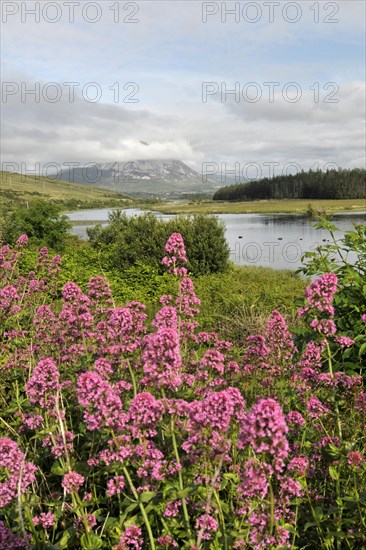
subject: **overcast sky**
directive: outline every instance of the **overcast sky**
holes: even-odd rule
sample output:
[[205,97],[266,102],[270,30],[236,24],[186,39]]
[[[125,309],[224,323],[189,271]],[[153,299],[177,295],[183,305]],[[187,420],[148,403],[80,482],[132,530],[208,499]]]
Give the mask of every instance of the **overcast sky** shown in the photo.
[[276,2],[204,2],[192,0],[151,0],[134,2],[110,1],[91,2],[80,0],[76,2],[2,2],[2,29],[1,48],[2,80],[1,121],[2,168],[6,162],[33,164],[80,162],[116,162],[144,158],[177,158],[201,172],[203,163],[225,163],[227,170],[235,166],[251,178],[259,166],[263,176],[268,175],[268,164],[276,163],[276,174],[289,163],[294,163],[304,169],[333,163],[346,168],[365,166],[365,4],[363,0]]

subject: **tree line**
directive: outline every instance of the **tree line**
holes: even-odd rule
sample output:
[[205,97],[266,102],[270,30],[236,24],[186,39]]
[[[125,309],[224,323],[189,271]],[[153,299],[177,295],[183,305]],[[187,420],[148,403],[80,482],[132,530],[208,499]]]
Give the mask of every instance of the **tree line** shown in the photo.
[[296,174],[283,175],[242,183],[235,184],[221,188],[214,194],[213,200],[244,201],[270,199],[361,199],[366,198],[366,170],[361,168],[354,169],[334,169],[325,171],[317,170],[302,171]]

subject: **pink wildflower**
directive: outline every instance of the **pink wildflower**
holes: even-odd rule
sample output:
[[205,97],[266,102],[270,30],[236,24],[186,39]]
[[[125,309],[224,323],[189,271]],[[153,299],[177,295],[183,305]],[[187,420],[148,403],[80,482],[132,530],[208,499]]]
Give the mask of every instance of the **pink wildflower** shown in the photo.
[[329,313],[332,317],[335,311],[328,307],[332,301],[337,288],[338,280],[336,275],[332,273],[325,273],[320,277],[309,285],[306,290],[305,296],[311,307],[318,309],[318,311],[323,311]]
[[166,517],[176,517],[179,513],[180,508],[182,503],[181,502],[181,501],[176,500],[174,501],[169,501],[166,506],[163,515]]
[[267,497],[269,485],[268,483],[268,479],[270,472],[268,465],[257,461],[254,458],[250,458],[242,465],[240,477],[241,481],[237,488],[238,494],[243,498],[250,498],[254,497],[262,499]]
[[322,404],[322,403],[315,395],[311,395],[307,403],[306,409],[310,418],[314,418],[315,419],[319,418],[325,414],[329,413],[329,407],[326,406]]
[[203,532],[202,539],[209,540],[212,536],[213,532],[216,532],[218,528],[218,524],[216,520],[210,515],[206,513],[198,518],[197,518],[195,526],[197,528],[195,529]]
[[333,320],[329,319],[313,319],[310,323],[311,328],[320,333],[326,335],[334,335],[337,331],[336,325],[335,324]]
[[158,423],[164,411],[163,405],[149,392],[143,392],[136,395],[130,404],[129,417],[133,424],[132,431],[134,437],[140,437],[144,435],[147,437],[151,437],[155,436],[157,432],[156,429]]
[[1,550],[27,550],[31,548],[28,541],[19,537],[12,532],[4,525],[3,521],[0,520],[0,546]]
[[287,424],[294,426],[299,426],[303,427],[305,425],[305,421],[302,415],[297,411],[290,411],[286,416],[286,420]]
[[56,518],[55,514],[51,513],[42,513],[38,516],[32,517],[32,521],[34,525],[39,525],[44,529],[54,527],[55,523],[55,518]]
[[189,318],[193,318],[195,314],[199,313],[199,308],[194,306],[199,306],[201,302],[199,298],[195,294],[193,281],[188,277],[184,277],[180,284],[180,290],[178,298],[176,299],[176,303],[179,309],[179,312]]
[[[135,525],[131,525],[131,526],[126,528],[126,529],[122,534],[120,540],[121,548],[126,548],[140,550],[143,548],[143,544],[142,531],[139,527]],[[118,544],[117,547],[118,549]]]
[[244,448],[249,444],[257,454],[264,453],[272,459],[275,471],[282,471],[284,466],[284,461],[287,457],[289,452],[289,445],[286,436],[288,430],[282,410],[280,406],[274,399],[269,398],[259,400],[246,415],[242,424],[242,429],[238,443],[238,448]]
[[176,308],[171,306],[164,306],[161,310],[157,312],[152,322],[151,321],[152,326],[159,328],[160,327],[164,327],[168,328],[177,329],[178,325],[178,318]]
[[183,238],[180,233],[174,232],[169,238],[165,246],[164,251],[166,255],[162,261],[163,265],[168,265],[168,272],[179,276],[183,276],[187,274],[187,269],[183,265],[187,263],[186,251],[185,250]]
[[156,333],[150,334],[145,337],[145,341],[146,345],[142,355],[145,376],[144,383],[146,384],[150,383],[157,384],[157,387],[167,387],[171,389],[176,389],[182,384],[181,371],[182,359],[180,354],[179,337],[178,331],[172,328],[160,327]]
[[307,458],[305,456],[301,457],[295,457],[290,461],[288,466],[288,470],[293,471],[295,471],[298,475],[302,476],[305,475],[307,470],[309,466],[309,462]]
[[123,489],[124,489],[125,483],[124,477],[120,475],[116,476],[115,476],[107,482],[107,491],[106,493],[108,497],[111,497],[115,495],[120,494]]
[[35,480],[35,472],[38,468],[29,462],[25,462],[25,458],[23,453],[15,442],[8,438],[0,438],[0,471],[7,472],[1,477],[0,488],[0,508],[4,507],[12,501],[18,495],[18,491],[23,494],[28,486]]
[[62,487],[69,493],[74,493],[78,492],[78,491],[85,480],[83,476],[73,471],[68,472],[70,473],[65,474],[62,483]]
[[350,451],[348,455],[348,457],[347,461],[348,465],[353,466],[357,468],[364,462],[364,458],[363,457],[359,452],[355,451]]
[[78,398],[78,402],[86,408],[84,412],[84,419],[89,430],[95,430],[105,425],[112,428],[119,429],[123,426],[125,418],[125,414],[123,410],[122,402],[117,391],[108,381],[103,379],[97,372],[87,371],[79,376],[77,383]]
[[338,336],[340,337],[335,337],[334,340],[339,344],[341,348],[350,347],[354,344],[354,340],[346,336]]
[[159,537],[155,540],[162,546],[169,548],[176,548],[179,546],[178,545],[174,539],[169,535],[167,535]]
[[27,246],[29,240],[27,235],[25,234],[23,234],[17,239],[16,243],[16,247],[19,248],[23,248]]
[[51,358],[47,358],[40,361],[33,370],[30,378],[25,387],[30,403],[38,405],[42,408],[50,409],[54,407],[56,402],[56,393],[60,387],[59,380],[60,375],[56,365]]

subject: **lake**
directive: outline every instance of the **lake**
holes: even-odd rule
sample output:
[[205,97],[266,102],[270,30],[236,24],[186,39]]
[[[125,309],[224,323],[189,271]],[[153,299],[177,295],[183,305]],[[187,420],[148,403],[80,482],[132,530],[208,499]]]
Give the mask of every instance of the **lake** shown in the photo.
[[[230,247],[230,259],[238,265],[252,265],[270,267],[277,269],[297,269],[301,264],[301,256],[307,251],[312,250],[329,239],[328,232],[314,229],[314,222],[296,215],[280,214],[217,214],[218,218],[223,221],[226,227],[226,238]],[[68,213],[69,220],[78,224],[73,226],[73,233],[86,239],[86,228],[98,223],[104,225],[108,224],[108,214],[111,209],[101,209],[97,210],[85,210]],[[340,229],[336,233],[336,237],[340,238],[346,231],[352,229],[354,223],[366,224],[366,212],[354,212],[350,213],[334,214],[333,223]],[[124,210],[128,216],[139,215],[145,212],[140,210],[131,208]],[[175,216],[152,212],[160,219],[166,220]]]

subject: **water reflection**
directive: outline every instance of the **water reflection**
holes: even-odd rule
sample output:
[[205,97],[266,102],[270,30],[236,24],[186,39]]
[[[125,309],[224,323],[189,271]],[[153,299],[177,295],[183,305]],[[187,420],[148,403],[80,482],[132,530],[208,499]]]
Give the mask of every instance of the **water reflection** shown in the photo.
[[[319,245],[329,242],[330,237],[327,231],[315,229],[313,221],[295,215],[281,214],[219,214],[218,218],[224,222],[226,227],[226,237],[230,247],[230,259],[240,265],[252,265],[270,267],[278,269],[297,269],[301,264],[301,257],[307,251],[314,251]],[[109,209],[79,211],[68,214],[71,221],[82,222],[73,227],[73,233],[86,239],[86,228],[96,223],[107,224]],[[353,224],[366,224],[366,213],[354,213],[336,214],[332,221],[337,227],[336,238],[341,238],[347,230],[353,229]],[[125,213],[129,216],[144,214],[140,209],[127,209]],[[175,216],[152,212],[160,219],[166,220]]]

